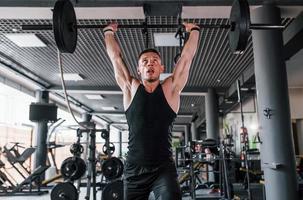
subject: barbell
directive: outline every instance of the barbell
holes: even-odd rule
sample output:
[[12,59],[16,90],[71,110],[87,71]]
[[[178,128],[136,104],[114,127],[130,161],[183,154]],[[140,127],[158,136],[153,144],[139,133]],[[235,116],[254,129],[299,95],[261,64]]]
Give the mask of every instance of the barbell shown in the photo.
[[[99,29],[104,28],[108,25],[101,24],[97,25],[78,25],[73,4],[68,0],[57,0],[54,7],[53,12],[53,24],[27,25],[21,25],[22,30],[53,30],[56,43],[58,48],[61,53],[72,53],[75,51],[77,43],[77,29]],[[285,27],[281,25],[261,24],[251,24],[250,17],[249,5],[247,0],[234,0],[231,10],[230,17],[228,25],[216,24],[196,24],[201,28],[210,28],[229,29],[229,44],[230,48],[233,53],[242,53],[246,48],[250,33],[250,29],[282,29]],[[145,23],[137,25],[131,24],[125,24],[119,25],[119,28],[126,29],[141,29],[146,28],[150,29],[159,28],[177,28],[181,25],[177,24],[150,24]]]

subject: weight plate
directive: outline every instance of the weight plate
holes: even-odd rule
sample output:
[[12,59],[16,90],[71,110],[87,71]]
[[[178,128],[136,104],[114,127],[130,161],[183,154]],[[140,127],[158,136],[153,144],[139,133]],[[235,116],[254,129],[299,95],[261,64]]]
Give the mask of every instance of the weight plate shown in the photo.
[[65,183],[60,183],[58,184],[52,189],[51,194],[51,200],[78,200],[78,192],[76,188],[72,183],[68,182],[63,182]]
[[103,145],[102,150],[105,155],[110,155],[108,154],[112,155],[115,151],[115,147],[113,143],[111,141],[108,145],[109,147],[108,149],[106,144]]
[[62,164],[60,170],[62,175],[64,179],[68,179],[68,180],[72,181],[76,180],[80,178],[85,174],[86,168],[86,164],[84,160],[78,157],[70,157],[66,159],[65,159]]
[[106,159],[102,165],[102,172],[105,178],[112,180],[118,178],[122,175],[123,171],[123,164],[121,160],[115,157],[112,157],[107,160]]
[[106,185],[102,192],[102,199],[109,200],[123,200],[123,181],[119,180],[112,182]]
[[84,149],[82,145],[77,143],[73,143],[75,144],[72,144],[70,148],[70,152],[74,155],[77,155],[78,153],[78,155],[82,153],[83,153]]
[[77,43],[77,22],[75,12],[72,3],[68,0],[58,0],[55,4],[53,11],[53,28],[55,40],[58,48],[61,53],[73,53],[75,50]]
[[247,45],[248,40],[250,33],[250,28],[249,30],[250,22],[250,14],[248,2],[245,0],[234,0],[234,2],[231,9],[230,18],[230,24],[231,26],[229,34],[229,43],[231,51],[236,54],[243,53]]
[[101,137],[106,140],[109,138],[109,132],[107,130],[103,130],[101,133]]

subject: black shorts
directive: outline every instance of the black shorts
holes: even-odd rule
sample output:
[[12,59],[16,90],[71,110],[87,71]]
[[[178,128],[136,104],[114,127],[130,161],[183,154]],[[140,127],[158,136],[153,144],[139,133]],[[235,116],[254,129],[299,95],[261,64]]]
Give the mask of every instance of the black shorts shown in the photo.
[[174,161],[170,160],[157,166],[143,166],[137,165],[133,163],[127,162],[125,163],[124,174],[124,200],[148,200],[149,195],[152,190],[155,196],[156,200],[180,200],[182,199],[180,187],[178,181],[177,173]]

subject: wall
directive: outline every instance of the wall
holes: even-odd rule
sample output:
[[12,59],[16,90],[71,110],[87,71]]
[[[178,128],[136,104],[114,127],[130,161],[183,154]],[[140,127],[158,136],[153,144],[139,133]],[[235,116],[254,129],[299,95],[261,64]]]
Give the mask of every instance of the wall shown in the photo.
[[[251,149],[252,148],[259,148],[259,144],[253,142],[258,132],[258,122],[256,110],[255,97],[252,97],[243,102],[243,106],[244,126],[247,128],[248,132],[249,140]],[[242,121],[241,117],[240,106],[237,106],[236,108],[225,116],[223,120],[223,135],[226,134],[231,134],[233,135],[234,145],[234,149],[233,149],[238,155],[239,153],[241,148],[240,143],[240,129],[242,126]]]
[[[299,149],[300,154],[303,154],[303,141],[301,141],[303,137],[303,130],[301,121],[303,120],[303,88],[293,88],[289,90],[289,97],[291,114],[291,118],[293,122],[297,124],[297,134]],[[258,131],[258,117],[256,111],[257,110],[256,105],[256,98],[251,98],[243,103],[244,121],[244,125],[248,130],[249,136],[250,142]],[[239,130],[240,132],[241,122],[240,108],[239,106],[224,117],[223,122],[225,125],[225,130],[223,127],[223,133],[227,131],[227,126],[235,141],[235,148],[236,152],[239,152],[240,145]],[[254,148],[259,146],[259,144],[254,144],[250,143],[250,146]]]
[[303,119],[303,88],[298,88],[296,89],[292,88],[294,89],[289,89],[289,99],[290,103],[291,117],[293,119]]

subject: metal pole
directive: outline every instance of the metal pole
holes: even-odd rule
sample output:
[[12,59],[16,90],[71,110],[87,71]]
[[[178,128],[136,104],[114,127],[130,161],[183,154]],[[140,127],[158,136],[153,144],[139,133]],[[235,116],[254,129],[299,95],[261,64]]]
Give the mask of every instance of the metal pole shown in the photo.
[[[87,157],[88,153],[89,141],[89,133],[87,132],[82,132],[83,142],[84,140],[83,147],[84,150],[81,156],[86,163],[87,167],[88,166]],[[93,116],[87,113],[83,113],[81,116],[81,122],[84,123],[89,123],[92,117]],[[81,179],[78,179],[77,183],[77,187],[78,191],[80,191]]]
[[216,93],[214,88],[209,88],[206,97],[205,102],[205,106],[206,124],[207,131],[206,133],[207,137],[205,138],[209,138],[217,140],[219,139],[219,124],[218,105],[217,100]]
[[[286,68],[283,52],[283,40],[281,30],[257,30],[252,32],[254,56],[255,76],[256,82],[259,122],[261,127],[260,132],[263,142],[261,145],[261,159],[264,172],[266,193],[266,199],[273,200],[282,200],[289,199],[298,200],[297,188],[298,186],[296,176],[294,151],[291,128],[291,120],[289,102],[288,88]],[[266,23],[279,24],[281,20],[280,9],[272,5],[264,5],[264,6],[256,8],[252,14],[252,21],[259,23]]]
[[189,138],[190,134],[190,125],[185,125],[184,128],[185,128],[184,131],[184,144],[185,146],[188,145]]
[[[141,24],[122,24],[118,26],[120,27],[118,28],[131,29],[141,29],[146,28],[150,29],[165,28],[179,28],[179,24],[149,24],[145,25]],[[53,26],[50,24],[42,25],[28,25],[24,24],[20,26],[22,30],[52,30]],[[284,29],[285,27],[281,25],[269,24],[250,24],[249,29]],[[225,29],[230,29],[232,25],[216,24],[196,24],[201,28],[206,28]],[[106,27],[108,25],[102,24],[98,24],[100,25],[93,24],[95,25],[77,25],[77,28],[82,29],[101,29]]]
[[191,141],[193,141],[197,140],[197,130],[195,122],[191,122],[191,128],[190,126],[191,132]]
[[121,159],[122,157],[122,131],[119,131],[119,154],[118,154]]
[[[247,186],[248,200],[251,200],[250,179],[249,169],[248,162],[248,156],[247,152],[249,148],[249,137],[250,136],[246,135],[244,137],[244,146],[243,146],[245,154],[244,160],[246,173],[246,177],[245,178],[247,182]],[[241,92],[240,80],[237,80],[237,85],[238,101],[240,105],[241,123],[241,127],[243,130],[243,134],[246,134],[244,130],[246,128],[244,122],[243,105],[242,97]]]
[[[36,123],[35,130],[36,142],[35,161],[34,165],[35,169],[40,166],[44,167],[45,165],[46,167],[47,155],[47,143],[46,145],[47,140],[47,136],[48,130],[47,121],[40,121]],[[49,101],[49,92],[47,91],[36,91],[36,101],[40,103],[48,103]],[[44,172],[41,176],[41,180],[44,180],[45,178],[45,174]]]

